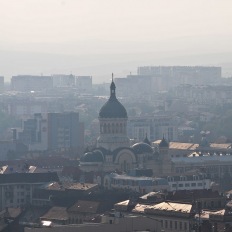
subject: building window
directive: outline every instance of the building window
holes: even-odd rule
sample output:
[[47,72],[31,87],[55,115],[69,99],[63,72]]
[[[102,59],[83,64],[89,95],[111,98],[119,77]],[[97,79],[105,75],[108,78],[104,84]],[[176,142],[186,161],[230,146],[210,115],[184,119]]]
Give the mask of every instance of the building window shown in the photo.
[[202,183],[198,183],[198,186],[202,186]]
[[214,205],[214,201],[211,201],[211,206],[213,209]]
[[191,186],[194,187],[196,186],[196,183],[191,183]]
[[179,229],[182,230],[182,222],[179,222]]
[[184,229],[187,230],[187,223],[185,221],[184,225]]
[[190,185],[191,184],[187,183],[186,182],[185,187],[189,187]]
[[218,201],[218,207],[221,207],[221,201]]
[[168,228],[168,222],[169,221],[165,220],[165,228]]
[[172,221],[170,221],[170,229],[172,229]]
[[175,221],[175,230],[177,230],[177,221]]

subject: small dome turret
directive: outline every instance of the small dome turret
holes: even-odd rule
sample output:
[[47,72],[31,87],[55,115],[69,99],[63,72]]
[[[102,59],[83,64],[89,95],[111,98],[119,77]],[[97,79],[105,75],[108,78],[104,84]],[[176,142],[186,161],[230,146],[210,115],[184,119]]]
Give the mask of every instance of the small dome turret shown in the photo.
[[83,157],[81,158],[81,162],[102,162],[104,161],[104,157],[101,151],[99,150],[93,150],[95,151],[85,153]]
[[169,143],[166,141],[164,137],[163,138],[160,143],[159,146],[161,148],[168,148],[169,147]]
[[151,144],[147,136],[147,133],[146,136],[144,140],[142,141],[145,143],[149,145],[151,145]]
[[151,146],[146,143],[142,142],[134,144],[131,148],[134,150],[135,154],[151,153],[152,155],[153,151],[153,150]]
[[99,114],[99,118],[127,118],[127,112],[123,105],[120,103],[116,97],[116,87],[112,76],[112,81],[110,87],[110,97],[106,103],[104,104],[100,110]]

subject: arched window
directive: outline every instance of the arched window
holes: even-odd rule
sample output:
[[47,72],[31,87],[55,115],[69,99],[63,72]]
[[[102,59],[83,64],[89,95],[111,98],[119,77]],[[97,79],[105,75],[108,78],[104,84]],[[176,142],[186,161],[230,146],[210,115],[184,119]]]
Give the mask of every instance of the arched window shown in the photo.
[[118,133],[119,128],[118,123],[116,123],[115,132]]
[[122,123],[120,123],[120,133],[122,133]]

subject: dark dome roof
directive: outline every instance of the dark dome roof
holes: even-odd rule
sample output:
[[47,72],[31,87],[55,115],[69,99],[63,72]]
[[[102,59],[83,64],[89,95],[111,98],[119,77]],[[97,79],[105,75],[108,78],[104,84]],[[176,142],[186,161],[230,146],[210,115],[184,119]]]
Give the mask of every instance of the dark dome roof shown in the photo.
[[151,144],[148,138],[147,137],[147,133],[146,136],[144,140],[142,141],[145,143],[149,145],[151,145]]
[[151,146],[146,143],[142,142],[138,143],[137,143],[132,146],[132,148],[136,154],[151,153],[153,153],[153,150]]
[[163,148],[167,147],[168,149],[169,145],[167,141],[166,141],[164,137],[163,138],[160,143],[159,146],[159,147],[163,147]]
[[113,79],[110,88],[110,97],[106,103],[104,104],[100,110],[99,114],[99,118],[127,118],[127,112],[123,105],[120,103],[116,97],[115,91],[116,87],[113,81]]
[[89,152],[85,153],[83,157],[81,158],[81,162],[102,162],[104,161],[104,157],[101,151],[99,150],[94,150],[93,152]]

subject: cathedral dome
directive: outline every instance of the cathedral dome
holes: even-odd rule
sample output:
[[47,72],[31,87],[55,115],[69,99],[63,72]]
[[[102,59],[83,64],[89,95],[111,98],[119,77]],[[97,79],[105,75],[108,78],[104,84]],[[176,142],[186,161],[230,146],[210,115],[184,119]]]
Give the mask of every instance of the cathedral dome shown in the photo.
[[113,79],[110,88],[110,97],[106,103],[104,104],[100,110],[99,114],[99,118],[127,118],[127,112],[124,106],[120,103],[116,97],[116,95],[115,91],[116,87],[113,81]]
[[144,140],[142,141],[145,143],[149,145],[151,145],[151,144],[147,136],[147,133],[146,136]]
[[83,157],[81,159],[82,162],[102,162],[104,161],[104,157],[101,151],[99,150],[94,150],[93,152],[89,152],[85,153]]
[[134,149],[135,154],[151,153],[153,153],[153,150],[151,146],[146,143],[142,142],[138,143],[137,143],[132,146],[133,151]]
[[169,143],[166,141],[164,137],[163,138],[160,143],[159,146],[161,148],[168,148],[169,147]]

